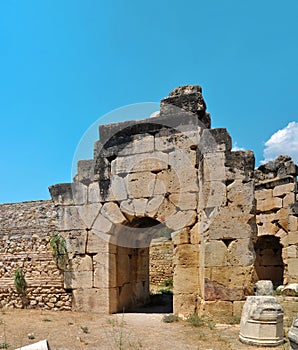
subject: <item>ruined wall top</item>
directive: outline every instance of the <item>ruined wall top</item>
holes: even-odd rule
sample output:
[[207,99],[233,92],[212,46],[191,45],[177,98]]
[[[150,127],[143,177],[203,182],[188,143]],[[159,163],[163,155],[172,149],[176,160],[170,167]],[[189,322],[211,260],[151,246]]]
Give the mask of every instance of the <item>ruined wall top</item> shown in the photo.
[[258,167],[255,171],[255,178],[256,184],[260,184],[265,182],[277,180],[287,177],[292,177],[296,178],[298,174],[298,167],[290,157],[286,155],[279,155],[276,159],[262,165]]
[[192,113],[197,116],[200,121],[204,124],[206,128],[211,128],[211,123],[210,114],[206,112],[206,104],[202,95],[202,88],[198,85],[189,85],[185,86],[180,86],[172,90],[169,94],[169,96],[161,100],[160,109],[161,116],[163,114],[173,113],[173,105],[184,110]]
[[100,140],[107,148],[132,141],[132,135],[149,133],[153,134],[162,132],[166,129],[179,130],[181,131],[181,127],[185,131],[199,125],[200,127],[209,129],[211,126],[211,121],[210,114],[206,112],[206,104],[202,95],[202,88],[197,85],[187,85],[178,87],[171,91],[168,97],[162,99],[160,103],[160,111],[156,116],[145,119],[128,121],[103,125],[99,127]]

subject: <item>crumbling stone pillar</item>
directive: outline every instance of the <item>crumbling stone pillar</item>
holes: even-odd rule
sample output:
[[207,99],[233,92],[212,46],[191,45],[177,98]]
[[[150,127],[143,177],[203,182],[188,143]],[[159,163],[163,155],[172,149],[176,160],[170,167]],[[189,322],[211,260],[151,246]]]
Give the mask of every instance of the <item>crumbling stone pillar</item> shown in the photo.
[[[245,296],[253,293],[254,255],[253,241],[256,236],[254,191],[253,173],[254,169],[254,154],[250,151],[231,152],[231,138],[224,128],[214,130],[204,130],[202,138],[202,158],[199,169],[199,178],[200,198],[199,213],[201,220],[200,226],[201,244],[200,274],[202,290],[203,310],[214,314],[218,310],[219,314],[231,315],[235,312],[233,302],[245,300]],[[216,307],[217,303],[221,307]]]

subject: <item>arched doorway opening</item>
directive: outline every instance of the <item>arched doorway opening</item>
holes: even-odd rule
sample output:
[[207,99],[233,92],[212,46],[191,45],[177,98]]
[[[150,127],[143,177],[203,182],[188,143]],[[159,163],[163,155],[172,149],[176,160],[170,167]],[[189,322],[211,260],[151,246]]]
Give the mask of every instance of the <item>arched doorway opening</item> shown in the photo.
[[135,218],[131,221],[128,221],[120,227],[112,234],[112,239],[115,251],[115,266],[110,268],[110,276],[115,282],[117,295],[116,308],[118,312],[136,310],[141,307],[150,303],[150,244],[153,238],[164,233],[169,237],[171,231],[157,220],[147,217]]
[[283,284],[284,264],[282,258],[282,245],[279,238],[271,235],[265,235],[258,238],[255,245],[256,258],[255,263],[255,270],[259,281],[260,280],[271,280],[274,286],[277,286]]

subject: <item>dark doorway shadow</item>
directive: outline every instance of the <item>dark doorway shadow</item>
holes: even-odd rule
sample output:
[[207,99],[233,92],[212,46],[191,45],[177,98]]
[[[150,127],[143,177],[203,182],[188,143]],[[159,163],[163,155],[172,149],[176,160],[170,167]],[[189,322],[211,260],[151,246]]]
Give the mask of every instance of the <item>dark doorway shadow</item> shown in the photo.
[[164,293],[162,294],[158,294],[150,295],[150,300],[147,304],[140,306],[134,307],[124,311],[127,313],[163,313],[168,314],[173,312],[173,295],[171,294]]

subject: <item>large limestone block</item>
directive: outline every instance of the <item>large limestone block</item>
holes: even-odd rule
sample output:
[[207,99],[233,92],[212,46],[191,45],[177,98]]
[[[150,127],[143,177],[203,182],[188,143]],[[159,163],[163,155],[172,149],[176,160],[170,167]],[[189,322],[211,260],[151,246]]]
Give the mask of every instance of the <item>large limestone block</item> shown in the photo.
[[77,164],[77,173],[74,179],[74,180],[88,185],[89,183],[93,181],[94,175],[94,169],[95,163],[93,159],[88,159],[90,160],[79,160]]
[[92,226],[92,228],[93,230],[104,233],[107,233],[111,231],[113,225],[111,221],[106,218],[106,217],[99,213]]
[[285,184],[277,186],[273,189],[273,196],[276,197],[283,197],[286,195],[284,194],[289,194],[289,193],[294,191],[294,183],[287,183],[289,184]]
[[277,235],[275,234],[279,231],[279,227],[276,224],[269,221],[264,221],[266,222],[260,222],[257,226],[258,232],[258,236],[266,235],[270,234],[271,235]]
[[84,229],[88,228],[86,224],[84,222],[78,211],[78,207],[76,206],[59,206],[58,209],[58,229],[63,231],[64,230],[69,230]]
[[233,241],[229,244],[228,249],[227,261],[229,265],[236,266],[249,266],[253,264],[254,264],[255,258],[255,253],[253,244],[251,239],[247,238],[245,239],[237,239]]
[[155,181],[156,175],[150,172],[140,172],[136,173],[128,174],[127,179],[127,183],[128,195],[130,198],[134,198],[151,197],[153,194],[155,183]]
[[290,231],[288,235],[288,244],[295,244],[297,243],[298,231],[298,230],[296,231]]
[[199,134],[197,130],[192,130],[194,131],[184,131],[180,133],[173,134],[167,135],[165,136],[160,134],[156,134],[155,139],[155,150],[158,151],[164,152],[168,152],[174,149],[177,149],[185,151],[197,147],[198,143]]
[[288,220],[288,228],[290,232],[293,232],[298,231],[298,217],[297,217],[293,215],[289,215]]
[[93,283],[93,287],[98,288],[104,288],[117,287],[117,259],[116,254],[104,253],[99,253],[95,255],[94,254],[93,259],[94,276]]
[[92,288],[93,272],[93,265],[92,258],[87,255],[83,256],[77,256],[70,260],[69,267],[64,273],[64,287],[72,289],[83,288]]
[[222,128],[218,128],[214,129],[203,129],[203,132],[200,141],[199,147],[200,151],[204,154],[218,152],[223,151],[223,152],[227,151],[231,151],[231,138],[229,134],[226,129]]
[[88,187],[88,203],[98,203],[102,201],[101,195],[100,194],[99,183],[97,182],[92,182]]
[[126,222],[127,220],[123,214],[122,213],[119,207],[116,203],[112,202],[109,202],[104,204],[101,210],[101,214],[111,222],[114,224],[122,224]]
[[197,215],[196,211],[190,211],[192,210],[185,211],[179,210],[170,216],[165,218],[165,224],[171,229],[175,231],[185,227],[193,225],[196,221]]
[[252,282],[253,278],[253,273],[254,271],[253,266],[239,267],[241,266],[227,266],[225,267],[210,267],[204,269],[205,281],[205,300],[243,300],[245,295],[253,294],[254,290],[254,286]]
[[174,249],[173,264],[177,266],[190,267],[196,267],[196,269],[199,265],[199,249],[197,245],[189,244],[180,244]]
[[185,210],[196,209],[198,204],[198,202],[197,193],[186,193],[182,192],[184,193],[175,193],[170,195],[169,198],[172,203],[181,210]]
[[219,300],[215,301],[206,301],[202,306],[203,312],[208,315],[208,314],[218,318],[222,318],[224,320],[229,317],[233,316],[233,303],[230,301],[222,301]]
[[293,244],[291,245],[286,248],[284,248],[286,256],[286,257],[291,258],[298,258],[298,246]]
[[[147,204],[146,211],[146,215],[149,217],[155,217],[164,200],[164,196],[162,195],[156,195],[152,197],[154,198],[149,199]],[[174,204],[173,207],[175,208]]]
[[173,244],[176,245],[189,244],[190,240],[190,229],[191,228],[187,227],[180,230],[175,231],[171,233],[171,236]]
[[182,150],[178,149],[174,151],[169,153],[169,164],[171,168],[175,169],[179,169],[188,168],[186,169],[194,168],[197,162],[196,151],[192,151],[190,150],[186,152]]
[[118,157],[111,162],[111,170],[113,175],[118,174],[126,174],[136,172],[150,172],[152,171],[157,172],[168,168],[168,154],[160,152],[154,152],[150,153],[137,154],[123,157]]
[[225,181],[226,179],[225,157],[225,153],[223,152],[217,152],[213,153],[208,153],[204,154],[203,163],[203,174],[202,174],[204,181]]
[[174,271],[174,295],[179,294],[188,294],[197,293],[197,292],[199,288],[199,271],[198,267],[194,266],[190,267],[182,266],[176,266],[175,270]]
[[239,338],[241,342],[251,345],[262,346],[277,346],[283,343],[283,309],[277,302],[276,298],[272,296],[248,296],[244,306],[241,318]]
[[79,206],[77,207],[78,213],[81,219],[84,223],[86,228],[89,229],[91,228],[101,210],[102,206],[100,203],[94,203],[90,204],[86,204],[82,206]]
[[289,258],[288,261],[288,271],[289,275],[295,277],[293,276],[298,276],[298,258]]
[[187,293],[185,294],[174,294],[173,299],[173,308],[174,314],[175,314],[179,317],[183,318],[187,318],[188,316],[193,315],[196,309],[197,309],[198,299],[197,293]]
[[276,218],[274,219],[278,220],[278,224],[284,229],[282,230],[288,231],[288,224],[289,212],[288,208],[281,208],[276,214]]
[[96,203],[108,201],[119,201],[127,199],[128,195],[127,196],[127,191],[125,179],[117,175],[111,175],[113,176],[109,176],[110,184],[104,196],[102,194],[100,190],[99,184],[100,183],[96,182],[91,183],[88,187],[88,203]]
[[277,197],[274,197],[270,198],[262,200],[257,200],[257,204],[256,206],[257,212],[262,212],[276,210],[282,208],[283,204],[282,202],[282,198]]
[[146,198],[140,198],[136,199],[133,199],[132,201],[133,207],[134,205],[135,215],[137,217],[144,217],[145,215],[148,202],[148,199]]
[[50,192],[52,198],[55,205],[82,205],[86,203],[87,199],[87,187],[83,184],[79,182],[74,182],[76,183],[67,183],[59,184],[52,186],[49,187]]
[[233,316],[239,317],[239,319],[240,319],[245,301],[234,301],[233,304]]
[[226,266],[227,264],[227,252],[228,254],[227,247],[223,241],[217,240],[213,240],[208,242],[205,244],[205,266],[207,267]]
[[118,153],[118,156],[123,156],[141,153],[153,152],[154,150],[154,136],[149,134],[136,134],[138,135],[134,135],[132,141],[126,144],[125,143],[125,147],[120,149]]
[[[162,202],[158,208],[157,213],[156,211],[155,217],[159,222],[163,223],[174,215],[177,211],[177,210],[176,206],[172,204],[169,200],[165,198]],[[173,219],[172,218],[173,225],[173,227],[175,222],[178,222]],[[178,229],[173,228],[173,230],[177,230],[181,227],[176,228]]]
[[176,168],[174,169],[170,169],[162,171],[158,173],[156,178],[158,186],[159,191],[155,190],[155,194],[163,194],[159,192],[164,188],[167,190],[165,191],[170,193],[191,192],[198,192],[198,183],[197,172],[195,168],[190,168],[185,169],[181,168]]
[[132,198],[121,202],[120,207],[121,212],[130,220],[132,220],[135,216],[135,211]]
[[69,255],[81,254],[85,254],[86,253],[85,248],[86,250],[87,234],[87,230],[72,230],[70,231],[62,232],[58,233],[63,237],[65,238],[66,246],[67,251]]
[[273,196],[273,190],[271,189],[260,189],[255,191],[255,197],[257,201],[268,201],[272,200]]
[[73,310],[80,312],[89,312],[91,311],[97,313],[108,314],[110,311],[109,305],[110,293],[109,289],[103,289],[90,288],[86,289],[77,289],[73,291]]
[[64,274],[64,288],[69,289],[87,288],[91,288],[92,286],[93,279],[93,275],[92,271],[65,271]]
[[90,230],[88,233],[87,243],[86,250],[87,254],[96,254],[101,252],[104,253],[110,252],[114,252],[115,250],[113,245],[109,244],[109,240],[104,238],[107,238],[104,233],[99,233],[98,231]]
[[78,272],[87,271],[92,271],[93,269],[93,264],[92,259],[89,255],[85,255],[83,256],[77,256],[72,259],[71,260],[69,264],[70,266],[69,270],[72,271]]
[[226,168],[226,179],[230,181],[238,179],[247,181],[253,179],[254,173],[254,168],[255,162],[254,155],[252,151],[235,151],[231,152],[226,152],[226,160],[225,164]]
[[246,238],[250,238],[254,235],[256,227],[254,224],[255,222],[255,217],[253,213],[253,206],[239,206],[229,206],[221,208],[218,214],[214,216],[209,224],[209,231],[208,231],[210,239],[229,239]]
[[119,201],[127,199],[128,195],[127,192],[126,179],[116,175],[112,175],[114,176],[111,176],[111,183],[110,190],[108,198],[108,200]]
[[193,244],[200,244],[201,242],[201,236],[199,228],[199,223],[196,224],[191,228],[190,233],[190,242]]
[[200,189],[199,198],[199,207],[202,208],[211,208],[223,206],[226,202],[227,199],[226,194],[227,194],[226,185],[221,181],[204,181]]
[[283,206],[284,208],[288,208],[289,206],[290,205],[294,203],[295,201],[295,197],[294,193],[288,193],[283,199]]
[[242,206],[245,202],[245,204],[250,205],[254,204],[254,197],[253,182],[251,181],[243,183],[244,182],[240,180],[236,180],[227,186],[227,200],[235,205],[241,204]]

